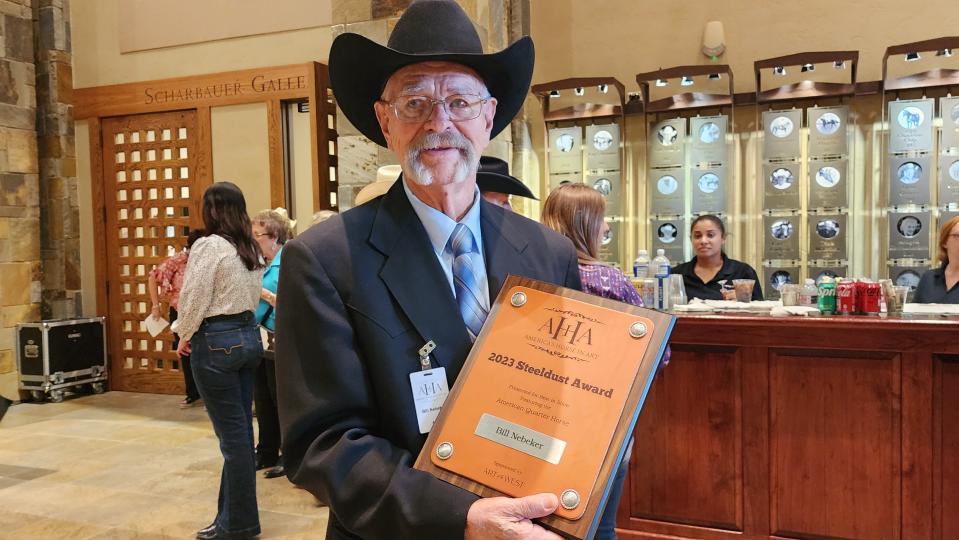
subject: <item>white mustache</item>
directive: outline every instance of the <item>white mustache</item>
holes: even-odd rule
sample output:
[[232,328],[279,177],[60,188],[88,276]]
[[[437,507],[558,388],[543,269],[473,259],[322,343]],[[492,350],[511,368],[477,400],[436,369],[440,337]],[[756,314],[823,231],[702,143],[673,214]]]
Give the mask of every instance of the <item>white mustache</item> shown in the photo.
[[475,173],[475,165],[478,161],[475,150],[471,142],[460,133],[452,131],[438,133],[427,133],[418,139],[410,142],[406,151],[404,171],[411,181],[421,185],[430,185],[433,181],[432,173],[420,160],[422,152],[428,150],[436,148],[451,148],[459,150],[460,158],[453,182],[460,182],[466,179],[470,173]]
[[454,148],[458,150],[462,153],[472,154],[472,145],[468,139],[459,133],[453,132],[444,132],[442,133],[428,133],[424,135],[418,140],[412,141],[408,150],[411,154],[415,152],[416,158],[422,151],[438,148]]

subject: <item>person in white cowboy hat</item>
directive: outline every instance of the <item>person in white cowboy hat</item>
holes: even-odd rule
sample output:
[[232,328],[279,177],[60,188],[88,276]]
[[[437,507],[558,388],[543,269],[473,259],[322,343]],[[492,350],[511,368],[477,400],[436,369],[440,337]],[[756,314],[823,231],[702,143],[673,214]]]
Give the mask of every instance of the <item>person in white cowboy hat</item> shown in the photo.
[[291,481],[314,494],[331,508],[326,538],[349,539],[560,538],[530,520],[552,513],[558,506],[556,494],[480,499],[475,495],[411,467],[427,438],[418,423],[409,376],[421,370],[418,349],[433,340],[432,368],[443,368],[451,388],[508,273],[580,289],[576,252],[569,240],[535,222],[482,200],[476,185],[478,160],[491,138],[506,128],[524,102],[532,75],[533,42],[526,36],[502,51],[485,55],[473,25],[455,1],[414,1],[398,21],[385,47],[353,33],[341,34],[332,44],[329,60],[330,79],[337,101],[351,123],[370,139],[394,152],[402,168],[401,178],[383,195],[308,229],[285,246],[277,310],[277,381],[286,471]]

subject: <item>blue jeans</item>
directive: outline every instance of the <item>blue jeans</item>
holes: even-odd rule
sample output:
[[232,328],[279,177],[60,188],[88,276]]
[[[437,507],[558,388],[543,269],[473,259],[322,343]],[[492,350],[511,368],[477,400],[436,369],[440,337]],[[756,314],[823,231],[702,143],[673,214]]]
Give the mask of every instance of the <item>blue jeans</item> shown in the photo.
[[601,519],[595,534],[593,540],[614,540],[617,538],[615,530],[616,524],[616,516],[624,485],[628,472],[630,460],[632,453],[633,442],[630,440],[626,453],[614,477],[610,494],[605,507],[602,512]]
[[247,317],[225,321],[204,322],[191,339],[191,365],[198,389],[203,399],[217,437],[224,460],[219,491],[218,510],[214,523],[219,534],[226,538],[243,538],[255,536],[260,530],[256,496],[256,478],[253,439],[252,406],[254,371],[263,353],[259,334],[251,312]]

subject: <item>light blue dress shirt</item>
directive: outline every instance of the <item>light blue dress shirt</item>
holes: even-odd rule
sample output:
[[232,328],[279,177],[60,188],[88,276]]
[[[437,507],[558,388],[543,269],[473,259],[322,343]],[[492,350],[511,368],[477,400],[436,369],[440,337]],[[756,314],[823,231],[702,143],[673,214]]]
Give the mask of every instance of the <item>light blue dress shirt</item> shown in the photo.
[[[446,276],[449,286],[455,297],[452,268],[454,256],[445,249],[457,223],[445,214],[435,209],[418,199],[403,180],[403,188],[415,212],[422,223],[427,233],[435,254]],[[479,299],[488,312],[490,307],[489,288],[485,264],[480,219],[480,192],[477,186],[475,191],[473,204],[461,221],[472,232],[478,251],[469,255],[476,275]]]

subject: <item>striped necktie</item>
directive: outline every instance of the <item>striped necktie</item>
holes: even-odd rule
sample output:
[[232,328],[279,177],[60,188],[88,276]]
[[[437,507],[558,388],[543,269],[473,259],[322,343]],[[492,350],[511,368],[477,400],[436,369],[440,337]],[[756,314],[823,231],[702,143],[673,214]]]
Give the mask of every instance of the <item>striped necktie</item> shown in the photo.
[[473,261],[469,254],[477,252],[475,240],[469,228],[461,223],[457,223],[446,247],[447,252],[452,254],[453,258],[452,270],[455,295],[460,312],[473,340],[477,337],[489,313],[481,300]]

